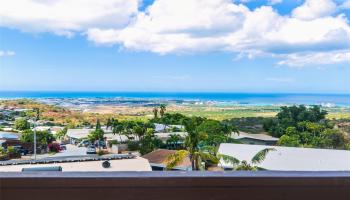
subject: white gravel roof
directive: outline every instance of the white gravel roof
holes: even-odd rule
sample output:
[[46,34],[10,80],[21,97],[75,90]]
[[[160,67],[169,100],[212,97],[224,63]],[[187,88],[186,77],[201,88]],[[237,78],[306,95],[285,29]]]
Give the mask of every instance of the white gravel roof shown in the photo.
[[231,138],[236,139],[249,138],[258,140],[267,141],[278,141],[279,139],[280,138],[276,138],[266,134],[252,134],[243,132],[239,132],[239,134],[237,133],[233,133],[231,134]]
[[42,164],[36,164],[14,165],[0,166],[0,172],[21,172],[23,168],[46,167],[61,166],[63,172],[91,172],[98,171],[96,172],[127,171],[152,171],[151,167],[148,160],[140,157],[135,157],[137,158],[131,159],[109,160],[110,164],[111,164],[109,168],[102,168],[102,161],[95,161],[73,162],[58,163]]
[[[232,144],[222,143],[219,148],[219,153],[222,154],[236,157],[237,159],[250,161],[253,156],[258,152],[263,149],[268,148],[274,148],[277,150],[269,152],[265,159],[259,166],[269,170],[288,171],[350,171],[350,151],[344,150],[317,149],[309,148],[282,147],[278,146],[249,145],[243,144]],[[232,165],[221,160],[220,164],[224,167],[229,169]]]

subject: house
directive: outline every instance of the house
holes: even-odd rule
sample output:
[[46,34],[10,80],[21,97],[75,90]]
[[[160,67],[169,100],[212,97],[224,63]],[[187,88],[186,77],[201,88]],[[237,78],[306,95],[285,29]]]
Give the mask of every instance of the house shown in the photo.
[[[151,166],[153,171],[162,171],[166,170],[166,166],[165,162],[168,157],[176,152],[175,150],[159,149],[157,150],[156,150],[141,157],[148,160]],[[175,170],[188,171],[192,170],[191,162],[188,156],[184,161],[172,169]]]
[[248,144],[265,145],[276,145],[279,139],[266,134],[253,134],[242,132],[241,131],[238,133],[233,133],[231,134],[231,138],[236,140],[244,144]]
[[[222,143],[219,148],[218,153],[225,155],[232,156],[240,160],[250,161],[255,154],[262,150],[266,148],[273,148],[276,150],[269,152],[265,159],[259,166],[268,170],[281,171],[350,171],[350,151],[344,150],[317,149],[309,148],[284,147],[278,146],[255,145],[239,144],[234,144]],[[226,169],[231,169],[233,165],[222,160],[220,162],[220,166]]]
[[188,134],[187,132],[170,132],[168,133],[155,133],[155,137],[156,136],[161,140],[164,142],[166,142],[171,136],[172,135],[177,135],[181,137],[181,138],[185,138]]
[[0,131],[0,140],[19,140],[19,136],[17,134],[9,132],[4,132]]
[[[102,172],[125,171],[151,171],[151,167],[149,163],[146,159],[139,157],[131,155],[123,154],[125,155],[116,155],[112,154],[112,155],[99,156],[95,155],[88,156],[72,157],[64,157],[46,158],[40,159],[36,161],[31,160],[13,161],[6,161],[0,162],[0,172],[20,172],[24,169],[45,168],[61,168],[63,172]],[[102,163],[107,161],[109,163],[109,167]]]
[[180,131],[184,129],[184,126],[182,125],[168,125],[156,123],[154,123],[155,129],[154,129],[156,133],[166,132],[172,129],[178,129],[176,130]]
[[66,135],[67,139],[69,140],[71,144],[75,144],[76,143],[80,140],[86,138],[87,138],[89,133],[95,129],[87,129],[83,128],[85,129],[68,129]]
[[[69,140],[71,144],[74,144],[79,141],[83,139],[87,138],[90,132],[96,130],[92,128],[83,128],[81,129],[68,129],[66,135],[67,139]],[[110,129],[102,128],[105,134],[104,135],[105,139],[106,137],[107,142],[113,140],[119,141],[119,142],[123,141],[127,141],[128,139],[125,135],[115,134],[114,135]]]

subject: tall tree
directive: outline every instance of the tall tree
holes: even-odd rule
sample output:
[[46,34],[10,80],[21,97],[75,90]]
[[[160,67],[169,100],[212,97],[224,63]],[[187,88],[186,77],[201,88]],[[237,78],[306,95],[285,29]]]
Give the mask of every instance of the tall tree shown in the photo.
[[163,117],[165,113],[166,109],[166,105],[165,104],[161,104],[160,107],[160,116]]
[[158,108],[155,108],[153,109],[154,119],[156,119],[158,118]]

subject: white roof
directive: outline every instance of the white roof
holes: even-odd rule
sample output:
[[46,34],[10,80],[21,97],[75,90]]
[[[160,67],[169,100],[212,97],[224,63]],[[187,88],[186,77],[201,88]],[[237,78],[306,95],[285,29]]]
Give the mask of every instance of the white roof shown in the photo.
[[67,172],[91,172],[96,171],[100,172],[117,171],[152,171],[148,160],[140,157],[135,157],[137,158],[131,159],[109,160],[110,164],[110,168],[102,168],[102,161],[95,161],[73,162],[54,163],[46,164],[34,164],[16,165],[12,165],[0,166],[0,172],[21,172],[23,168],[46,167],[57,166],[62,166],[62,171]]
[[278,141],[279,139],[280,138],[276,138],[266,134],[252,134],[243,132],[239,132],[239,134],[233,132],[232,134],[231,132],[231,138],[236,139],[248,138],[253,139],[265,141]]
[[[66,135],[69,137],[78,139],[87,138],[89,133],[92,131],[96,130],[94,129],[89,129],[85,128],[83,129],[68,129]],[[108,139],[111,139],[120,141],[120,139],[121,137],[123,141],[127,140],[127,137],[123,135],[119,136],[119,134],[115,134],[115,135],[111,133],[111,131],[104,129],[103,129],[105,133],[104,136],[105,137]]]
[[[259,166],[269,170],[288,171],[341,171],[350,170],[350,151],[342,150],[317,149],[307,148],[286,147],[274,146],[253,145],[239,144],[232,144],[222,143],[219,148],[219,153],[226,155],[233,156],[240,160],[245,160],[250,161],[253,156],[258,152],[263,149],[268,148],[274,148],[277,150],[269,152],[265,159]],[[220,162],[221,166],[228,168],[232,168],[232,165],[221,160]]]
[[40,131],[48,131],[52,128],[49,126],[35,126],[37,127],[33,128],[33,130]]
[[68,129],[66,135],[69,137],[79,139],[86,138],[90,132],[94,130],[95,129]]

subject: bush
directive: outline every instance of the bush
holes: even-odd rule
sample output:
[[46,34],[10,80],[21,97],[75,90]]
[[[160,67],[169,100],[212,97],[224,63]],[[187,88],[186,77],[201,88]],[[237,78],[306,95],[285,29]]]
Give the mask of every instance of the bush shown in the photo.
[[138,141],[129,141],[127,142],[128,148],[128,150],[131,151],[136,151],[140,149],[140,146]]
[[57,153],[61,151],[62,150],[60,144],[58,143],[50,143],[49,145],[48,143],[49,152],[53,152]]
[[6,152],[4,148],[0,146],[0,155],[6,154]]
[[30,129],[30,125],[28,121],[24,118],[19,118],[21,119],[17,119],[15,120],[14,129],[19,130],[23,131],[22,130]]
[[13,154],[17,152],[15,148],[12,146],[8,146],[7,151],[8,154],[12,154],[11,153]]

